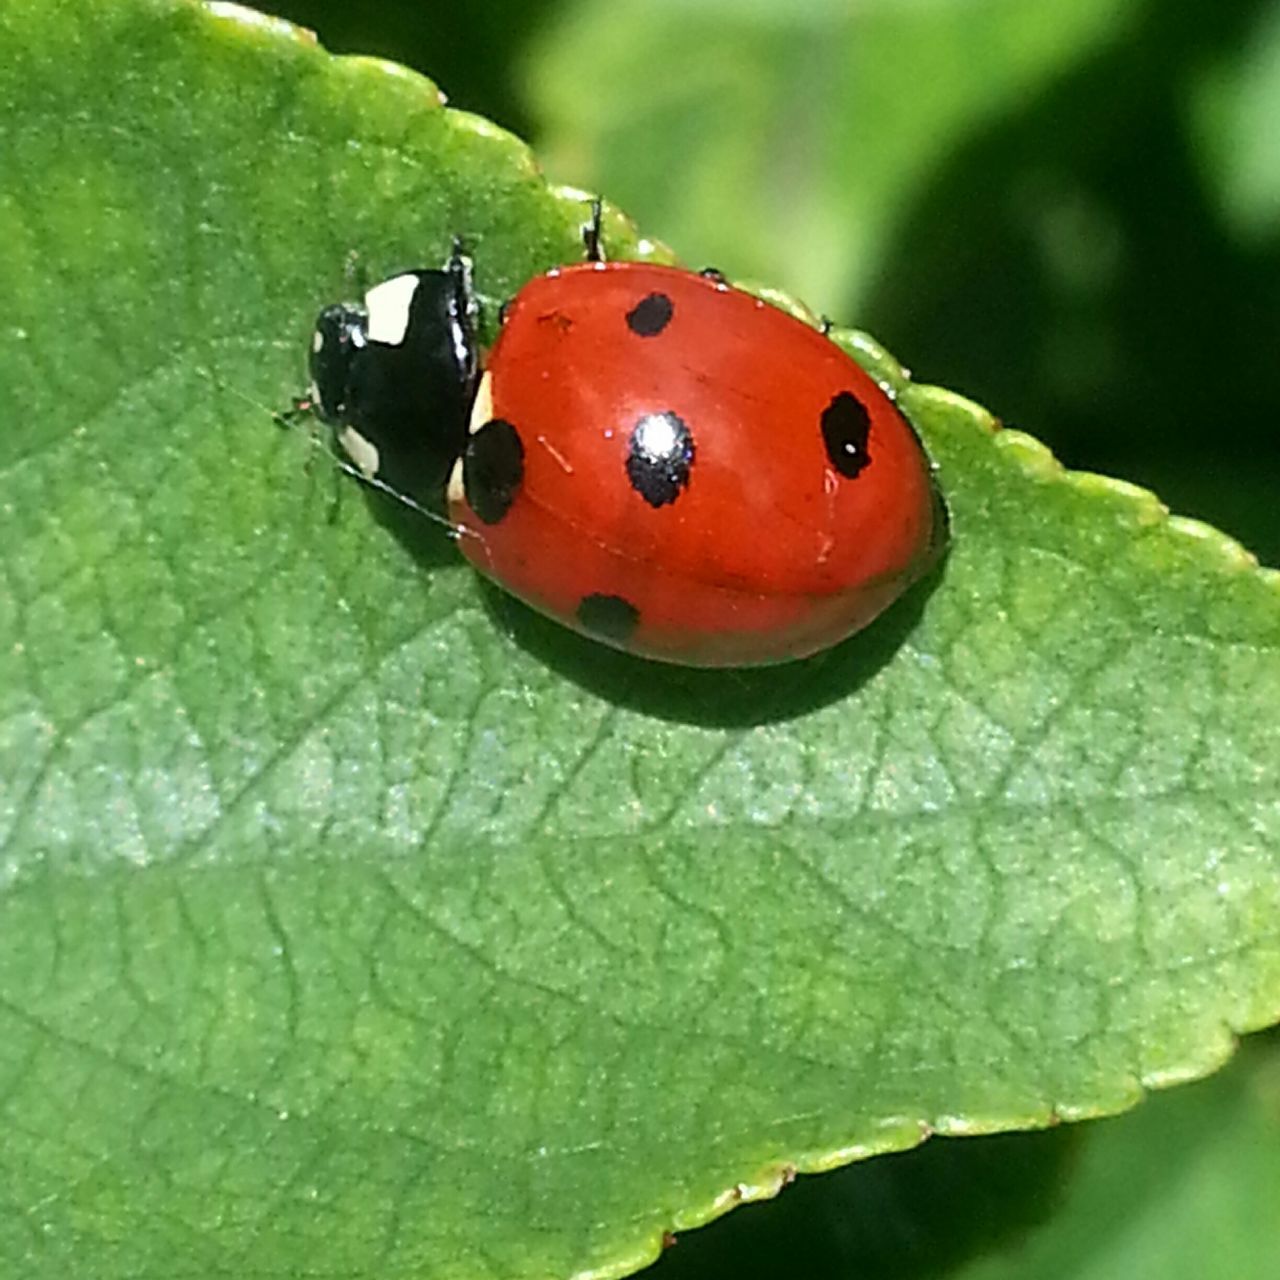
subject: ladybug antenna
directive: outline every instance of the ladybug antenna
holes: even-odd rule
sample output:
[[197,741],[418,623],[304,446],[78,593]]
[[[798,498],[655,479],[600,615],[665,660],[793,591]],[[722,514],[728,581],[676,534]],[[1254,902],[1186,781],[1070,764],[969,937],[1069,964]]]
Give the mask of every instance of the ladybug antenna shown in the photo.
[[603,248],[601,231],[602,223],[602,200],[597,196],[590,203],[590,221],[582,226],[582,236],[587,262],[602,263],[606,260]]
[[[338,469],[366,486],[386,495],[430,522],[442,527],[454,538],[483,536],[473,530],[458,525],[377,477],[367,474],[331,447],[317,430],[311,429],[306,432],[307,443],[322,452]],[[249,406],[271,418],[275,426],[292,431],[305,422],[312,427],[316,426],[315,401],[310,395],[295,397],[289,409],[279,410],[271,408],[234,385],[220,379],[204,366],[196,365],[194,370],[220,391],[229,392]]]

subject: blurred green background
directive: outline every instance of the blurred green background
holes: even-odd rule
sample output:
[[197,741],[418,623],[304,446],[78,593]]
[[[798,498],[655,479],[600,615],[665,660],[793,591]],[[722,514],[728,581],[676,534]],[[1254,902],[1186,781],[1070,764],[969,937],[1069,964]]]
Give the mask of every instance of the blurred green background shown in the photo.
[[553,179],[604,193],[688,262],[779,285],[841,322],[867,328],[919,376],[973,396],[1005,421],[1043,438],[1068,465],[1110,473],[1154,489],[1175,511],[1211,520],[1275,565],[1280,552],[1280,0],[656,0],[384,0],[376,5],[280,0],[274,10],[314,29],[329,49],[386,55],[430,74],[457,106],[483,114],[527,138]]
[[[834,319],[870,330],[923,380],[947,384],[1048,443],[1067,465],[1106,472],[1154,489],[1175,510],[1223,527],[1273,565],[1280,556],[1280,0],[608,0],[471,0],[467,3],[280,1],[273,10],[314,29],[330,50],[386,55],[430,74],[458,107],[481,113],[527,138],[552,179],[603,193],[687,261],[784,287]],[[1275,1223],[1258,1236],[1259,1204],[1280,1202],[1280,1042],[1271,1034],[1215,1081],[1153,1100],[1129,1118],[1057,1133],[945,1143],[801,1184],[778,1200],[683,1239],[654,1272],[657,1277],[1013,1275],[1091,1277],[1273,1276]],[[1006,1270],[973,1262],[1005,1237],[1040,1241]],[[1073,1195],[1080,1201],[1054,1231],[1033,1230]]]

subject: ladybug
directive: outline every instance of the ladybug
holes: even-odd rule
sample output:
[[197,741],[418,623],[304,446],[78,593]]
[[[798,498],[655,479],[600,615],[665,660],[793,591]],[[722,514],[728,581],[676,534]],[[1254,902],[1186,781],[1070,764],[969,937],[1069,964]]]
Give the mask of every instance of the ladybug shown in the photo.
[[597,640],[645,657],[694,666],[750,666],[800,658],[829,647],[868,624],[934,564],[946,543],[947,517],[919,438],[887,392],[825,333],[725,281],[718,273],[601,259],[598,209],[585,234],[589,260],[535,277],[505,306],[497,340],[481,361],[470,262],[457,243],[444,269],[407,271],[369,289],[362,305],[327,306],[316,323],[311,352],[311,404],[331,429],[351,471],[429,515],[443,502],[464,556],[481,572],[535,609]]

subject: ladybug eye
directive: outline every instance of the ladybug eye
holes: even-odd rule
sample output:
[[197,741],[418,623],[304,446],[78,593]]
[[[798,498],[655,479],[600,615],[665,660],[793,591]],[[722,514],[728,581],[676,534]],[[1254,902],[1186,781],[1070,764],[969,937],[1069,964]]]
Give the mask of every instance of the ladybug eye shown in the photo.
[[694,457],[694,446],[690,430],[679,416],[669,411],[646,415],[637,422],[631,434],[626,470],[632,488],[654,508],[675,502],[687,484]]

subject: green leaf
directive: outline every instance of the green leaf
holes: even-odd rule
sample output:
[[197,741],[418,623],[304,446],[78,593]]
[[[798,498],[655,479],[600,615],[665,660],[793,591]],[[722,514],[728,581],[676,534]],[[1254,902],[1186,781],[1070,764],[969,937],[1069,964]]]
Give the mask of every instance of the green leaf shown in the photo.
[[777,275],[828,312],[864,296],[913,197],[937,167],[980,130],[1125,32],[1142,6],[1135,0],[1082,0],[1050,6],[993,0],[981,4],[849,3],[845,0],[751,0],[569,0],[542,32],[525,64],[528,95],[551,172],[597,182],[698,263],[706,260],[737,274]]
[[1206,1277],[1263,1280],[1273,1273],[1280,1238],[1280,1110],[1280,1044],[1273,1035],[1249,1045],[1228,1071],[1175,1097],[1153,1098],[1131,1115],[1092,1126],[1054,1224],[1028,1242],[1022,1251],[979,1261],[957,1273],[960,1280],[1050,1280],[1071,1276],[1083,1280],[1119,1280],[1140,1275],[1157,1275],[1169,1280],[1202,1280]]
[[[936,458],[953,517],[954,549],[942,570],[868,632],[821,659],[763,672],[702,673],[651,667],[576,639],[480,586],[444,540],[364,501],[268,414],[297,390],[315,308],[381,272],[440,259],[455,232],[473,245],[488,312],[533,272],[577,255],[582,199],[546,188],[521,144],[481,121],[442,109],[432,86],[385,63],[330,59],[290,29],[233,9],[161,0],[0,1],[0,422],[0,1108],[0,1263],[22,1276],[349,1275],[463,1277],[619,1273],[653,1256],[666,1229],[693,1225],[807,1170],[913,1144],[931,1129],[964,1134],[1101,1114],[1223,1062],[1233,1035],[1280,1017],[1280,583],[1231,542],[1118,482],[1063,473],[1039,446],[949,393],[912,385],[868,338],[843,337],[898,393]],[[658,252],[612,216],[606,230],[614,253]]]
[[1190,99],[1194,158],[1203,165],[1225,217],[1244,240],[1265,245],[1280,236],[1280,140],[1271,124],[1280,109],[1280,11],[1274,7],[1261,9],[1256,29],[1251,31],[1243,48],[1232,47],[1231,57],[1221,57],[1197,83]]
[[1124,1116],[1036,1133],[1007,1134],[961,1141],[939,1140],[893,1158],[863,1162],[817,1179],[803,1179],[785,1195],[682,1238],[653,1273],[654,1280],[759,1280],[785,1273],[802,1257],[806,1275],[908,1280],[945,1275],[957,1280],[1114,1280],[1156,1276],[1169,1280],[1266,1280],[1274,1274],[1280,1234],[1280,1038],[1270,1033],[1247,1042],[1229,1068],[1192,1088],[1152,1097]]

